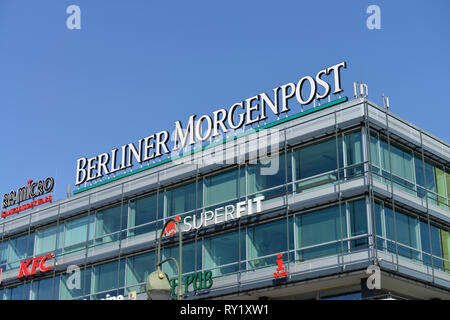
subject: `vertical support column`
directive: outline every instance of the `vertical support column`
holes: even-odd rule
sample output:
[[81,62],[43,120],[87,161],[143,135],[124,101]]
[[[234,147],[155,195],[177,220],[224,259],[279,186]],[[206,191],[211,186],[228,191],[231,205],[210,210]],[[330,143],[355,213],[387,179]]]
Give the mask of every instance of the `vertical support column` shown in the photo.
[[[86,294],[86,278],[87,266],[86,268],[88,253],[90,240],[89,242],[89,233],[91,220],[90,216],[91,212],[91,197],[89,192],[88,199],[88,214],[87,216],[88,224],[86,232],[86,245],[84,255],[84,268],[85,270],[83,280],[83,296],[87,295]],[[95,218],[94,220],[94,227],[93,229],[95,234]],[[89,289],[89,294],[90,292],[90,287]]]
[[[159,209],[160,185],[160,171],[162,170],[158,170],[157,177],[157,191],[156,208],[157,212],[156,213],[155,234],[155,239],[157,243],[158,241],[158,237],[159,231],[158,233],[159,218],[160,220],[159,213]],[[158,264],[158,263],[160,260],[160,253],[158,250],[157,260],[155,260],[155,270],[157,270]],[[163,214],[161,218],[164,226],[164,211]],[[164,204],[163,202],[163,206],[164,208]]]
[[363,141],[366,141],[363,154],[364,158],[364,170],[368,185],[368,198],[369,204],[367,212],[368,216],[368,221],[370,221],[368,231],[372,236],[368,238],[369,250],[370,255],[370,246],[374,249],[372,255],[374,262],[374,264],[378,264],[378,254],[376,224],[374,197],[373,184],[373,175],[372,170],[371,155],[370,126],[370,122],[368,108],[368,104],[366,99],[364,99],[364,124],[365,126],[363,131],[364,135]]
[[[55,252],[58,252],[59,243],[60,235],[60,227],[59,229],[60,223],[60,205],[58,205],[58,213],[56,231]],[[52,270],[52,297],[54,300],[55,296],[55,291],[56,271],[56,264],[58,257],[55,253],[55,257],[53,261],[54,265],[53,269]],[[59,301],[59,297],[58,295],[58,299]]]
[[[121,187],[121,202],[120,219],[119,240],[118,256],[117,277],[117,281],[118,287],[116,291],[116,297],[119,293],[120,283],[120,278],[121,258],[121,254],[122,236],[123,220],[124,200],[124,185],[122,182]],[[124,280],[124,286],[126,286],[126,282]],[[128,212],[127,213],[127,219],[128,217]],[[128,211],[128,206],[127,205],[127,209]]]
[[[290,252],[293,248],[290,248],[290,233],[289,212],[289,208],[288,197],[289,193],[288,186],[287,163],[287,147],[286,130],[283,130],[284,136],[283,151],[284,155],[285,181],[285,215],[286,223],[287,255],[287,269],[290,274],[290,267],[291,263],[290,256]],[[294,261],[295,259],[295,250],[294,252]],[[283,153],[279,152],[279,156]]]
[[[420,140],[421,144],[420,148],[421,148],[422,165],[424,180],[425,187],[424,188],[425,192],[426,208],[427,219],[428,229],[428,234],[430,249],[430,255],[432,271],[432,282],[435,282],[434,267],[433,256],[433,252],[431,236],[431,229],[430,220],[429,205],[427,187],[427,180],[425,166],[425,162],[423,144],[423,140],[422,131],[420,128]],[[419,221],[419,227],[420,225],[420,219]]]
[[387,110],[385,111],[386,119],[386,127],[388,144],[389,162],[390,183],[391,187],[391,191],[392,207],[394,218],[394,234],[395,240],[396,262],[396,268],[398,272],[398,240],[396,224],[396,213],[394,195],[393,177],[392,170],[392,159],[390,139],[389,124],[389,119]]
[[[341,259],[340,259],[342,264],[341,267],[343,271],[344,269],[344,242],[343,240],[344,238],[342,222],[342,207],[341,209],[342,204],[341,197],[342,199],[341,189],[340,174],[339,153],[339,145],[338,138],[339,138],[337,118],[337,113],[335,110],[334,114],[335,126],[335,135],[336,149],[336,153],[337,159],[336,157],[337,165],[337,171],[338,191],[338,195],[339,217],[340,234],[341,252]],[[341,151],[344,152],[344,150]]]

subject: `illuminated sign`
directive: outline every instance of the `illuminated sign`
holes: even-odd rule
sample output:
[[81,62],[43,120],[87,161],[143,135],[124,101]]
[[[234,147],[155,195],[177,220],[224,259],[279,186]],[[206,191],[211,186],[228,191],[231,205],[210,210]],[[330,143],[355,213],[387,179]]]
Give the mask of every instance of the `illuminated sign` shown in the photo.
[[275,273],[273,273],[273,278],[277,279],[278,278],[283,278],[288,276],[288,272],[283,265],[282,255],[280,252],[277,256],[278,259],[276,260],[277,264],[277,268]]
[[[288,83],[274,88],[272,98],[264,92],[236,103],[227,109],[222,108],[214,111],[212,116],[204,115],[197,118],[197,114],[191,115],[185,128],[180,121],[176,121],[172,139],[168,131],[162,131],[140,139],[137,144],[131,143],[112,149],[110,153],[104,153],[90,158],[82,157],[77,160],[76,175],[76,185],[91,181],[112,173],[132,167],[134,161],[141,163],[159,158],[166,154],[179,151],[180,147],[185,148],[210,139],[229,132],[267,119],[267,113],[268,109],[276,116],[290,111],[289,101],[295,97],[301,108],[317,99],[319,101],[328,97],[332,94],[337,94],[342,92],[340,77],[340,69],[348,67],[345,61],[319,71],[315,76],[304,76],[296,83]],[[332,92],[332,85],[321,77],[332,75],[334,87]],[[169,146],[169,140],[173,141],[173,145]]]
[[[17,204],[18,206],[9,210],[1,211],[1,218],[4,218],[10,215],[23,211],[48,202],[52,202],[52,197],[51,195],[38,199],[34,200],[35,198],[48,193],[52,192],[54,185],[54,178],[50,177],[45,178],[47,179],[36,182],[29,180],[26,185],[18,189],[18,191],[12,191],[4,195],[2,205],[4,209]],[[24,205],[20,205],[21,202],[25,201],[33,199],[33,201]]]

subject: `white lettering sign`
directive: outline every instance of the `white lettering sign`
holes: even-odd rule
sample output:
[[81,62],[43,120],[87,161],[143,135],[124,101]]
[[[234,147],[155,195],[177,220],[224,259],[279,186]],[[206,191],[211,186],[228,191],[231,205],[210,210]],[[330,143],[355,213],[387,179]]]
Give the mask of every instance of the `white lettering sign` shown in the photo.
[[[331,93],[338,94],[344,90],[341,88],[340,73],[341,68],[346,68],[346,62],[342,62],[319,71],[314,77],[308,76],[303,77],[296,83],[290,83],[274,88],[272,99],[265,92],[243,100],[232,105],[228,110],[223,108],[213,112],[213,116],[203,115],[197,118],[197,114],[191,115],[185,128],[180,120],[175,122],[175,129],[171,140],[168,131],[161,131],[141,139],[136,144],[129,143],[119,148],[112,149],[110,153],[104,153],[90,158],[82,157],[77,160],[76,177],[75,185],[79,185],[128,168],[133,167],[134,163],[140,163],[157,159],[166,154],[188,149],[197,143],[203,142],[218,136],[221,132],[226,135],[230,131],[239,129],[244,126],[250,126],[256,122],[267,120],[267,110],[278,116],[290,110],[289,101],[294,98],[301,106],[309,104],[313,101],[327,98]],[[328,82],[324,79],[327,75],[333,78]],[[168,144],[172,141],[172,147]]]

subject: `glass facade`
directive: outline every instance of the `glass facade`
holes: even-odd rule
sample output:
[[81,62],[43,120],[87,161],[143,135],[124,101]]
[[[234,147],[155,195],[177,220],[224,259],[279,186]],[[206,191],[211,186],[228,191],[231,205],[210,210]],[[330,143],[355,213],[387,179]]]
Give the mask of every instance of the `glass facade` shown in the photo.
[[450,169],[430,159],[426,156],[417,153],[405,146],[389,140],[381,134],[375,132],[371,132],[370,139],[370,158],[372,173],[375,179],[382,181],[389,184],[392,182],[393,186],[418,197],[426,199],[428,203],[442,208],[446,210],[450,210],[449,202],[450,186]]
[[448,228],[436,224],[414,214],[410,213],[403,209],[397,208],[393,209],[390,203],[376,201],[375,207],[377,243],[378,249],[384,250],[412,260],[450,273],[448,262],[448,258],[450,253],[448,243]]
[[[3,271],[18,268],[21,260],[52,252],[58,257],[87,253],[91,250],[137,237],[155,236],[169,217],[197,214],[222,206],[264,195],[267,202],[289,196],[315,191],[363,176],[365,167],[369,166],[373,177],[441,208],[448,209],[450,169],[372,131],[365,149],[363,127],[333,135],[298,146],[290,147],[271,157],[254,163],[244,163],[173,185],[160,187],[148,194],[94,210],[7,238],[0,241],[0,266]],[[265,221],[251,222],[212,234],[198,234],[183,243],[183,274],[211,270],[214,277],[224,277],[234,274],[240,275],[263,268],[273,268],[276,264],[277,254],[282,253],[286,264],[324,258],[333,255],[369,249],[370,239],[371,199],[366,196],[360,195],[340,202],[271,218]],[[156,253],[154,249],[142,253],[125,255],[111,261],[80,266],[80,279],[66,273],[57,273],[45,279],[27,280],[19,285],[1,288],[0,299],[102,299],[109,296],[125,295],[132,291],[145,292],[145,278],[155,269]],[[418,215],[377,200],[374,204],[376,243],[379,249],[450,273],[450,243],[449,228],[427,220],[425,216]],[[162,248],[162,258],[172,257],[178,260],[178,247],[172,242]],[[177,271],[174,264],[167,262],[162,268],[170,278],[176,277]],[[369,159],[364,163],[365,150]]]
[[[360,199],[329,207],[304,213],[299,213],[283,218],[242,227],[216,235],[210,235],[199,237],[195,240],[183,244],[183,275],[201,271],[211,270],[214,277],[250,272],[260,268],[275,268],[278,253],[289,254],[289,262],[303,261],[335,254],[341,252],[363,247],[367,240],[367,219],[354,217],[366,217],[366,199]],[[82,267],[79,278],[75,278],[72,272],[64,273],[51,277],[26,283],[32,290],[24,293],[24,299],[104,299],[107,295],[114,296],[127,294],[132,291],[145,292],[145,281],[147,276],[156,269],[156,251],[150,251],[95,265]],[[178,260],[178,246],[163,247],[162,258],[172,257]],[[163,269],[171,279],[177,277],[176,266],[170,262],[163,265]],[[2,299],[19,295],[18,290],[25,290],[22,284],[18,289],[11,288],[5,291]]]

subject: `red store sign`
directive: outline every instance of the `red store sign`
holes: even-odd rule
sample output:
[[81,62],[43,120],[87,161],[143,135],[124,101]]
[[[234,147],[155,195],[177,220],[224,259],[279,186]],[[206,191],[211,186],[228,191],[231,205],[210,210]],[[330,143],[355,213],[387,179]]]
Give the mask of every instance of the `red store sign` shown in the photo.
[[280,252],[277,256],[278,259],[276,260],[277,264],[277,268],[275,273],[273,273],[273,278],[283,278],[288,276],[288,272],[283,265],[282,255]]
[[[51,270],[51,267],[46,267],[45,264],[48,259],[52,259],[55,255],[53,253],[42,256],[31,259],[26,260],[21,262],[19,272],[17,278],[28,277],[26,276],[36,275],[38,269],[41,272],[47,272]],[[31,266],[31,269],[28,268]]]

